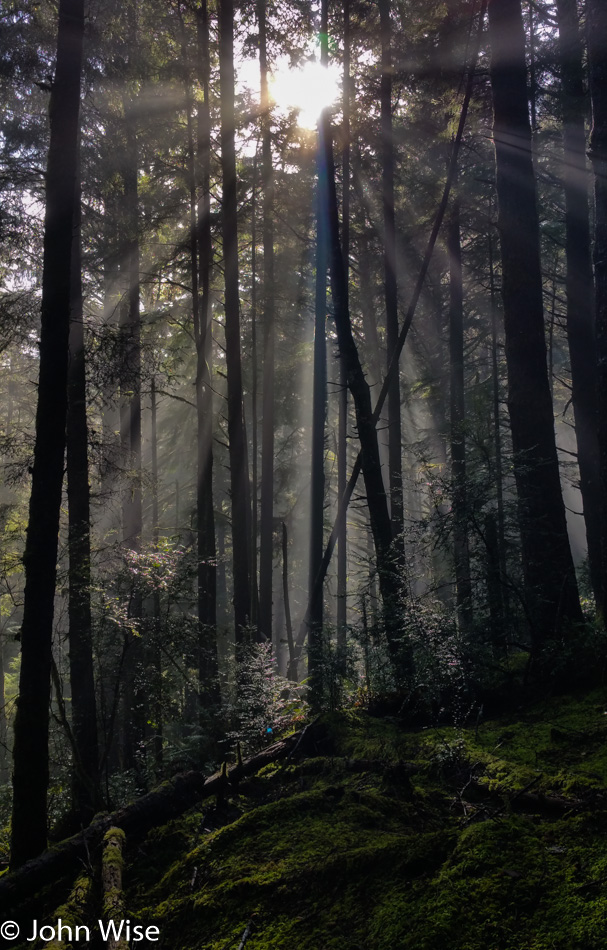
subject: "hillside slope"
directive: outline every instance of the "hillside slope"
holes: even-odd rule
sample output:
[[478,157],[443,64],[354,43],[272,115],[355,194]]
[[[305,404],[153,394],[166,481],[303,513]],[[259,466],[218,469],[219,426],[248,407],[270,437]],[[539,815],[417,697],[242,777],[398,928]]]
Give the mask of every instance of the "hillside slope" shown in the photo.
[[[607,796],[607,692],[603,690],[581,697],[560,698],[522,712],[517,718],[480,724],[476,729],[440,728],[413,731],[355,710],[322,718],[306,757],[266,766],[256,777],[245,782],[220,806],[208,802],[127,847],[123,872],[125,908],[130,921],[159,927],[160,942],[136,942],[132,946],[214,950],[330,950],[590,950],[607,946]],[[94,922],[100,902],[99,883],[83,881],[62,908],[63,918]]]

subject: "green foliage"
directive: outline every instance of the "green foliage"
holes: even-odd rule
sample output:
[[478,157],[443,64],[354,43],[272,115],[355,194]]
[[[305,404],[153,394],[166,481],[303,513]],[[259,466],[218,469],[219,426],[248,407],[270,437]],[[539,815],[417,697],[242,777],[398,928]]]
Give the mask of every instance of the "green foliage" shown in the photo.
[[250,644],[243,649],[240,661],[234,666],[232,683],[226,682],[223,689],[222,720],[230,724],[227,730],[226,739],[231,749],[238,741],[248,750],[257,750],[277,737],[293,721],[302,719],[307,709],[304,685],[293,683],[278,674],[276,657],[269,643]]

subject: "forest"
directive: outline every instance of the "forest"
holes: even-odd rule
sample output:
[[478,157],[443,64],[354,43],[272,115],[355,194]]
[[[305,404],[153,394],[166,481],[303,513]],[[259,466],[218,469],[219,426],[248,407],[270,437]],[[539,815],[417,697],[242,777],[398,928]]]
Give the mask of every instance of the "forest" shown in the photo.
[[236,950],[393,950],[590,950],[604,946],[607,795],[607,3],[598,0],[1,0],[0,16],[0,934],[6,946]]

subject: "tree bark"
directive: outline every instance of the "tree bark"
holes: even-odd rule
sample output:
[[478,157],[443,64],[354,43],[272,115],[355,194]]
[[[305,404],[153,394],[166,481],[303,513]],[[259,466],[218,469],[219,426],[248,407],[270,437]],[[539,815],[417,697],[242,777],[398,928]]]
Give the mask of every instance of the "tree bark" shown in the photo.
[[531,132],[536,133],[538,128],[537,117],[537,103],[538,89],[536,59],[536,49],[535,28],[533,3],[529,1],[528,8],[529,42],[528,46],[529,52],[529,102],[531,125]]
[[68,349],[71,290],[70,282],[78,149],[80,86],[83,52],[84,8],[82,0],[60,0],[58,19],[57,62],[50,98],[50,136],[46,180],[46,204],[44,230],[39,384],[36,420],[36,439],[24,563],[25,575],[24,614],[21,635],[22,654],[14,742],[13,801],[11,837],[11,867],[16,868],[45,849],[47,832],[48,736],[54,603],[59,526],[66,434]]
[[498,529],[495,513],[491,511],[485,515],[484,526],[484,537],[486,557],[486,576],[488,607],[491,625],[491,637],[495,657],[505,654],[503,598]]
[[260,80],[261,88],[262,134],[263,224],[263,256],[264,264],[263,287],[263,375],[262,430],[262,461],[260,515],[260,542],[259,621],[260,633],[271,641],[272,637],[272,605],[273,535],[274,467],[275,341],[275,322],[274,305],[275,289],[274,266],[274,192],[270,104],[268,86],[266,0],[258,0],[257,11],[259,30]]
[[[342,161],[343,189],[342,222],[342,243],[346,289],[349,295],[350,219],[350,5],[349,0],[344,1],[344,43],[342,108],[343,112],[343,138]],[[347,520],[343,518],[340,528],[338,540],[337,581],[337,643],[338,661],[341,671],[345,673],[346,634],[347,620]],[[345,363],[341,358],[339,364],[339,380],[337,474],[337,498],[341,498],[346,488],[347,480],[347,447],[348,401],[347,374]]]
[[504,632],[504,623],[509,611],[509,596],[507,582],[507,559],[503,484],[504,480],[500,401],[500,380],[498,360],[498,313],[492,236],[489,232],[488,241],[491,323],[492,405],[494,444],[495,483],[497,518],[497,538],[500,582],[499,599],[492,602],[500,631]]
[[[398,318],[398,296],[396,274],[396,246],[394,180],[394,140],[392,114],[392,95],[393,69],[391,47],[391,0],[379,0],[381,40],[381,85],[380,89],[381,111],[382,176],[384,283],[386,322],[387,366],[389,366],[396,348],[399,333]],[[388,445],[390,500],[390,512],[393,538],[400,557],[404,555],[404,509],[402,475],[402,448],[400,386],[400,376],[397,372],[392,375],[388,396]]]
[[10,781],[8,739],[7,718],[5,705],[6,701],[5,684],[5,675],[4,638],[0,635],[0,784],[4,785]]
[[[329,111],[325,108],[318,122],[317,223],[316,249],[315,302],[311,468],[309,590],[315,593],[310,599],[308,615],[308,669],[312,702],[319,703],[322,690],[323,587],[316,589],[314,584],[323,555],[325,479],[324,469],[325,431],[327,400],[326,319],[327,313],[327,261],[328,247],[326,214],[327,202],[327,171],[322,144],[323,130],[329,127]],[[328,62],[328,0],[322,0],[320,40],[321,44],[321,64],[326,66]]]
[[602,557],[602,614],[606,618],[607,564],[607,11],[601,0],[587,0],[586,8],[589,61],[589,81],[592,105],[592,127],[589,152],[594,175],[595,222],[594,241],[596,337],[598,362],[598,433],[601,495],[601,535]]
[[251,587],[249,548],[247,530],[250,519],[247,512],[248,480],[243,412],[242,379],[240,347],[239,283],[235,141],[234,78],[234,0],[219,0],[220,65],[221,162],[223,189],[223,242],[225,285],[225,318],[228,434],[229,442],[233,562],[235,635],[237,650],[244,641],[250,619]]
[[572,383],[572,396],[577,444],[581,491],[588,549],[588,560],[592,587],[597,606],[602,602],[601,543],[600,519],[595,515],[600,509],[600,483],[597,421],[597,377],[592,266],[585,128],[586,97],[584,87],[583,47],[580,32],[576,0],[557,0],[563,112],[564,179],[567,274],[566,278],[567,324]]
[[470,627],[473,617],[468,530],[466,464],[465,409],[463,298],[460,222],[460,200],[455,197],[448,226],[447,246],[449,259],[449,284],[450,296],[449,319],[450,405],[450,430],[454,553],[457,615],[460,628],[464,630]]
[[[136,554],[140,552],[143,520],[142,485],[140,269],[139,232],[138,159],[137,124],[132,96],[126,93],[123,97],[125,143],[122,174],[123,184],[122,258],[123,294],[120,317],[123,362],[121,384],[121,441],[124,463],[127,469],[127,480],[123,490],[122,511],[123,545]],[[122,752],[124,767],[135,769],[141,790],[143,788],[141,766],[145,751],[146,696],[144,648],[140,638],[132,635],[126,657],[123,698],[124,707]],[[126,10],[126,26],[128,33],[128,75],[134,75],[138,44],[138,0],[130,0]],[[137,623],[141,621],[143,613],[142,596],[134,582],[128,615]]]
[[[151,642],[149,649],[150,661],[150,680],[149,684],[151,696],[150,709],[152,722],[154,763],[157,774],[162,774],[163,758],[163,705],[162,658],[161,639],[162,635],[161,622],[161,602],[159,588],[155,587],[152,598],[153,628]],[[157,551],[159,544],[159,504],[158,500],[159,490],[157,415],[156,384],[155,377],[151,379],[151,421],[152,505],[152,544]]]
[[258,368],[259,364],[257,339],[258,329],[257,260],[257,209],[258,147],[256,147],[253,163],[253,174],[251,194],[251,296],[250,309],[251,331],[251,505],[251,535],[250,539],[252,594],[252,619],[257,628],[257,633],[260,640],[266,639],[265,634],[261,634],[259,622],[258,545],[259,529],[259,512],[258,508],[259,486],[258,458],[259,454],[258,435]]
[[290,604],[289,585],[288,548],[288,535],[286,522],[282,522],[282,577],[285,623],[289,660],[287,669],[292,670],[295,662],[295,649],[292,624]]
[[77,180],[71,271],[72,296],[69,343],[67,437],[67,470],[69,583],[68,606],[70,678],[72,719],[71,726],[75,746],[72,781],[73,808],[82,823],[87,824],[98,809],[101,799],[99,788],[99,757],[92,638],[91,589],[90,493],[89,484],[84,325],[81,274],[81,243],[80,182]]
[[[125,917],[125,907],[122,872],[124,863],[123,854],[125,846],[125,835],[122,829],[115,827],[110,827],[104,836],[103,841],[102,870],[103,902],[103,916],[106,922],[113,921],[117,922]],[[126,940],[120,939],[116,940],[111,935],[107,942],[107,950],[128,950],[128,944]]]
[[571,621],[582,621],[576,579],[568,536],[555,441],[553,412],[547,372],[536,186],[532,158],[525,58],[525,41],[520,0],[490,0],[491,80],[493,94],[499,230],[502,256],[503,296],[509,390],[508,401],[513,443],[526,596],[535,647],[560,636]]
[[213,496],[213,395],[211,385],[211,369],[213,356],[210,296],[210,281],[212,262],[212,241],[210,216],[211,142],[209,22],[208,0],[203,0],[197,8],[198,80],[204,97],[198,102],[197,122],[197,163],[201,193],[197,211],[200,305],[195,317],[195,338],[197,357],[196,387],[197,427],[197,592],[199,627],[199,690],[203,707],[219,701],[217,642],[217,558]]
[[[358,264],[360,309],[365,341],[365,361],[369,380],[372,387],[380,385],[382,380],[380,345],[379,341],[372,287],[370,265],[371,260],[368,230],[364,209],[360,200],[360,195],[356,195],[359,199],[358,203]],[[353,180],[356,187],[356,173]]]

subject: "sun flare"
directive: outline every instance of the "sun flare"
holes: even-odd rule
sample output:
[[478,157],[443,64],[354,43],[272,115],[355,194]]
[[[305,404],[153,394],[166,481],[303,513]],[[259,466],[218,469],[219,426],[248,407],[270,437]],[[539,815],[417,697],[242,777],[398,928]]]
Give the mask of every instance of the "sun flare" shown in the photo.
[[314,128],[323,109],[335,102],[339,95],[340,81],[339,70],[336,65],[322,66],[319,62],[311,60],[296,68],[291,68],[286,57],[284,62],[277,64],[271,81],[270,92],[273,100],[280,109],[296,109],[299,114],[299,125],[310,130]]

